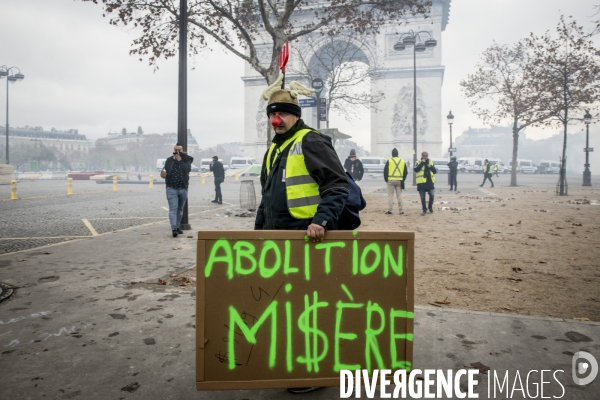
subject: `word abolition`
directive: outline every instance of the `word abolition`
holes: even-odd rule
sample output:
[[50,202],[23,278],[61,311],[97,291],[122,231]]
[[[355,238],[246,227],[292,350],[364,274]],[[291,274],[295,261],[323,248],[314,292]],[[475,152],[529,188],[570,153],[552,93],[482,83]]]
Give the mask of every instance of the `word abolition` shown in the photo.
[[[315,244],[312,253],[310,243],[305,243],[303,251],[303,266],[294,265],[292,259],[298,259],[299,255],[292,256],[291,240],[286,240],[281,243],[270,240],[262,241],[262,248],[257,251],[256,246],[249,241],[238,241],[233,244],[227,240],[222,239],[216,241],[211,250],[205,268],[205,277],[209,278],[215,266],[225,266],[228,278],[233,280],[234,274],[241,275],[250,275],[258,273],[263,278],[270,278],[279,273],[285,276],[300,273],[300,268],[303,268],[305,280],[310,282],[311,272],[311,260],[321,257],[325,272],[328,276],[332,271],[332,260],[336,252],[346,252],[346,242],[330,242]],[[389,244],[381,245],[377,243],[368,244],[361,252],[358,245],[358,240],[353,240],[352,245],[352,275],[370,275],[380,269],[383,277],[387,278],[392,273],[398,276],[403,276],[404,253],[403,247],[398,245],[394,252]]]
[[[296,240],[232,241],[221,239],[214,242],[207,250],[208,255],[204,270],[207,285],[235,283],[242,279],[246,282],[271,282],[274,276],[283,281],[278,298],[273,297],[248,319],[248,303],[237,296],[219,304],[219,308],[227,313],[226,335],[223,339],[227,347],[226,355],[219,354],[219,359],[227,364],[229,371],[242,366],[240,349],[245,346],[261,346],[262,361],[268,369],[303,370],[316,374],[362,369],[372,370],[390,368],[410,371],[411,363],[406,357],[406,343],[413,340],[413,334],[407,332],[408,321],[414,319],[414,313],[406,310],[407,302],[404,273],[405,257],[403,243],[366,243],[358,240],[336,241],[315,244]],[[350,285],[361,298],[356,300],[348,286]],[[372,283],[368,291],[362,284],[368,280]],[[380,290],[384,282],[388,282],[385,290]],[[267,330],[260,337],[259,343],[259,330]],[[295,290],[292,294],[292,282]]]

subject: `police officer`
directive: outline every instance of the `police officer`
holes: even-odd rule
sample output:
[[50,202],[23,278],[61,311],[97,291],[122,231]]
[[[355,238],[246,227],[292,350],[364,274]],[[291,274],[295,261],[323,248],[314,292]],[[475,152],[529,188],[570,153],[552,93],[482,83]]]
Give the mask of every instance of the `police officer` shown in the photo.
[[451,156],[451,160],[447,165],[449,168],[449,175],[450,191],[454,190],[455,192],[457,188],[457,179],[458,167],[458,163],[455,156]]
[[[434,185],[435,181],[435,174],[437,170],[434,165],[433,161],[429,160],[427,152],[423,152],[421,160],[415,165],[414,170],[416,177],[417,189],[420,195],[423,212],[422,215],[424,216],[428,209],[430,213],[433,213],[433,206],[435,194],[435,189]],[[429,196],[428,208],[426,205],[426,194],[430,195]]]
[[392,215],[393,201],[394,192],[397,198],[399,209],[399,214],[403,216],[403,205],[401,193],[404,188],[404,183],[406,178],[407,172],[406,162],[402,159],[398,157],[398,151],[395,147],[392,151],[392,157],[386,163],[384,169],[384,179],[387,185],[388,193],[388,209],[385,214]]
[[261,175],[262,199],[256,215],[255,229],[271,229],[304,230],[313,241],[322,241],[325,231],[337,229],[339,217],[343,209],[349,193],[349,185],[342,165],[330,141],[318,132],[305,124],[301,118],[301,109],[297,98],[298,94],[309,95],[313,90],[305,88],[296,82],[292,82],[293,90],[280,90],[282,74],[279,79],[263,92],[263,98],[268,101],[266,112],[276,134],[263,159]]

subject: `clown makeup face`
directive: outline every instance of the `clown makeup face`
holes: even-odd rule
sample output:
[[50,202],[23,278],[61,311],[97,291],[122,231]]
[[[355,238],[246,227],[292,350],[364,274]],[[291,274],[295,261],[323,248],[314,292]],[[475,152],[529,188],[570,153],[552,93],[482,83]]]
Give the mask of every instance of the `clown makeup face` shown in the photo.
[[288,131],[299,119],[299,117],[293,114],[285,112],[279,112],[275,112],[269,113],[269,119],[270,123],[274,128],[275,132],[278,134],[282,134]]

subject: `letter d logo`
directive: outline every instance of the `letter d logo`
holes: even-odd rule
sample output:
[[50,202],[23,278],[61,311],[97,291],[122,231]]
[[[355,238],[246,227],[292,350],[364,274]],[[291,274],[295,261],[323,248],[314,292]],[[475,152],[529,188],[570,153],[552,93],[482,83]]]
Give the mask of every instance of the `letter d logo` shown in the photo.
[[[575,353],[572,359],[572,377],[575,384],[580,385],[586,385],[590,383],[595,379],[598,374],[598,361],[589,353],[581,351]],[[579,377],[586,375],[589,370],[589,375],[583,379]]]

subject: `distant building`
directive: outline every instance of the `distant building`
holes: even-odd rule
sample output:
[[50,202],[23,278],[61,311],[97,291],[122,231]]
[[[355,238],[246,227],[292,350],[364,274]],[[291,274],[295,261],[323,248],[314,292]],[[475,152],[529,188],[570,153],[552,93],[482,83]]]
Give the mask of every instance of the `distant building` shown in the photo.
[[140,143],[143,141],[144,137],[143,133],[139,133],[133,132],[130,133],[116,132],[115,133],[109,132],[107,142],[111,145],[118,151],[126,151],[130,143]]
[[[461,157],[500,158],[506,165],[512,158],[513,141],[512,132],[512,127],[503,127],[493,126],[489,128],[469,128],[452,143],[457,150],[453,155]],[[562,156],[562,151],[564,136],[562,132],[545,139],[537,140],[528,139],[524,131],[520,131],[519,137],[518,158],[525,159],[530,159],[537,165],[541,159],[559,161]],[[582,150],[585,146],[585,135],[584,131],[569,133],[567,137],[567,173],[578,173],[583,170],[584,154]],[[598,142],[597,136],[591,128],[590,135],[590,147],[594,147],[594,143]],[[598,158],[591,152],[590,157],[590,163],[598,163]],[[570,129],[578,129],[574,127]]]
[[[199,146],[197,142],[193,136],[192,137],[191,131],[189,128],[187,131],[187,153],[192,155],[199,150]],[[169,139],[169,143],[174,146],[178,141],[178,134],[176,133],[166,133],[162,134]]]
[[[133,143],[143,146],[144,139],[147,137],[138,127],[138,132],[132,132],[128,133],[125,128],[120,132],[109,132],[106,142],[113,146],[118,151],[124,151],[128,150],[129,145]],[[197,142],[191,133],[190,129],[188,129],[187,146],[187,151],[190,155],[197,151],[199,147]],[[170,145],[175,145],[178,141],[178,133],[169,133],[161,134],[168,139]]]
[[[458,157],[499,158],[506,161],[512,157],[512,127],[507,127],[493,126],[490,128],[470,128],[456,138],[452,145],[458,150],[453,154]],[[527,141],[525,133],[521,130],[519,143]]]
[[[26,126],[24,127],[9,127],[9,145],[13,145],[19,143],[28,143],[32,144],[39,143],[62,154],[67,154],[76,151],[88,154],[91,144],[84,134],[79,134],[77,129],[70,129],[63,132],[52,127],[50,131],[46,131],[40,126]],[[5,136],[5,127],[0,127],[1,136]]]

